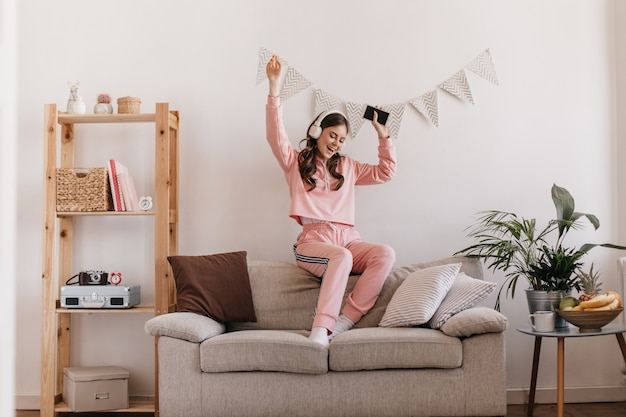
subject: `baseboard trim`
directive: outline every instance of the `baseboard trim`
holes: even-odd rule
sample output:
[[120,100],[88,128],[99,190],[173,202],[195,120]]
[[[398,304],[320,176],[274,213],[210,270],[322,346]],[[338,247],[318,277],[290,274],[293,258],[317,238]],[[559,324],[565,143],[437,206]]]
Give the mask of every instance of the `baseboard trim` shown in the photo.
[[[626,387],[622,386],[612,386],[608,387],[591,387],[569,388],[565,388],[565,403],[584,403],[607,402],[622,402],[626,401]],[[540,404],[551,404],[556,403],[556,397],[557,395],[556,388],[537,388],[535,396],[535,403]],[[529,389],[507,389],[507,404],[528,404]]]
[[[571,403],[617,402],[626,402],[626,387],[622,386],[616,386],[612,387],[601,387],[565,388],[565,403]],[[16,410],[39,410],[40,406],[39,395],[17,395],[15,399]],[[528,404],[529,389],[507,389],[507,404]],[[536,390],[535,402],[538,404],[551,404],[556,402],[556,388],[540,388]],[[138,400],[153,399],[153,397],[141,396],[132,396],[131,399]]]

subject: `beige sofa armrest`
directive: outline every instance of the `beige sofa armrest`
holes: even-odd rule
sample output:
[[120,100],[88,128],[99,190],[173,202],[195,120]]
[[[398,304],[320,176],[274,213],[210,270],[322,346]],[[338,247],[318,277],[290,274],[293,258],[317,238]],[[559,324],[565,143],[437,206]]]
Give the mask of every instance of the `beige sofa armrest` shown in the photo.
[[498,333],[506,330],[508,323],[508,319],[502,314],[490,308],[478,306],[467,309],[456,314],[451,317],[440,328],[446,335],[456,337],[468,337],[476,334],[493,333]]
[[225,332],[225,326],[222,324],[208,317],[188,312],[177,312],[157,316],[149,320],[145,323],[144,330],[149,334],[153,336],[166,336],[180,339],[195,343],[200,343],[205,340]]

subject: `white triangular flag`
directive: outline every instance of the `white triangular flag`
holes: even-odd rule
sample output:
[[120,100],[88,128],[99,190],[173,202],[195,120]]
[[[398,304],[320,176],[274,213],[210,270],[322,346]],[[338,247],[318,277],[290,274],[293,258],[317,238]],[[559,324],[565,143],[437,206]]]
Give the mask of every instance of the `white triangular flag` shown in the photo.
[[439,86],[440,88],[461,99],[473,105],[474,101],[468,80],[464,68],[455,74],[446,81]]
[[317,89],[315,93],[315,117],[323,112],[331,109],[340,110],[341,105],[342,101],[340,98],[333,95],[321,89]]
[[307,88],[313,84],[294,68],[290,66],[288,69],[287,73],[280,95],[281,100],[285,100],[290,97]]
[[[259,53],[259,59],[257,73],[257,78],[256,83],[259,84],[267,79],[266,68],[267,64],[271,58],[274,54],[273,52],[261,46]],[[279,60],[284,67],[288,66],[287,65],[287,61],[279,57]]]
[[363,117],[366,105],[358,103],[352,102],[346,102],[346,107],[347,113],[346,115],[348,119],[350,131],[350,135],[354,138],[356,137],[365,119]]
[[440,126],[439,125],[438,118],[438,107],[437,90],[433,90],[420,96],[414,98],[410,100],[410,104],[412,105],[423,115],[436,127]]
[[399,136],[399,132],[402,120],[405,107],[405,103],[399,103],[381,107],[386,111],[390,113],[389,117],[386,124],[389,130],[390,136],[396,138]]
[[495,84],[495,85],[499,85],[496,73],[491,54],[489,49],[487,49],[473,60],[466,68],[477,74],[483,78]]

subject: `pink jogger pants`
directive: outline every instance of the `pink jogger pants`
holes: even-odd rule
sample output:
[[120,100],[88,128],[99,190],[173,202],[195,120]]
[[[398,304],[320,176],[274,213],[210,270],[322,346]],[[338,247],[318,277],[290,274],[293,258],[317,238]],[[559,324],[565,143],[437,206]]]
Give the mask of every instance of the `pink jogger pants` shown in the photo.
[[322,280],[313,327],[323,327],[332,331],[338,316],[350,273],[362,274],[348,297],[342,313],[355,323],[373,306],[391,269],[395,262],[395,251],[388,245],[363,242],[354,227],[345,225],[328,223],[304,224],[303,230],[294,246],[294,250],[298,266],[323,279]]

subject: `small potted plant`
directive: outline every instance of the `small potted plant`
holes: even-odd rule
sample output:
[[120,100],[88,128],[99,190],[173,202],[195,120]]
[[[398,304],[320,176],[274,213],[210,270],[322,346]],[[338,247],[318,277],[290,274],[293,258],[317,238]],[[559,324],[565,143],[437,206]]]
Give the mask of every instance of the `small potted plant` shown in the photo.
[[[468,235],[477,242],[455,253],[484,260],[488,269],[504,271],[506,279],[498,292],[495,308],[500,311],[502,291],[513,298],[520,278],[528,284],[526,292],[531,313],[539,309],[547,309],[545,303],[557,309],[562,298],[573,290],[580,290],[581,286],[579,278],[582,274],[583,258],[592,248],[599,246],[624,250],[626,247],[610,244],[584,244],[579,248],[566,246],[564,241],[569,231],[581,227],[580,220],[585,217],[597,231],[600,225],[599,221],[595,215],[576,212],[573,198],[567,190],[554,184],[551,191],[552,199],[556,209],[556,218],[549,221],[545,227],[539,228],[535,219],[526,219],[514,213],[495,210],[485,212],[478,218],[478,222],[469,229]],[[543,300],[537,305],[537,297]]]
[[104,94],[99,94],[97,98],[97,102],[94,107],[94,114],[113,114],[113,108],[111,102],[111,96],[108,94],[102,93]]

